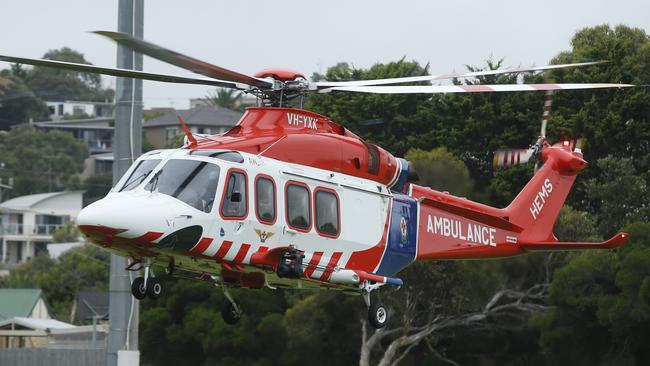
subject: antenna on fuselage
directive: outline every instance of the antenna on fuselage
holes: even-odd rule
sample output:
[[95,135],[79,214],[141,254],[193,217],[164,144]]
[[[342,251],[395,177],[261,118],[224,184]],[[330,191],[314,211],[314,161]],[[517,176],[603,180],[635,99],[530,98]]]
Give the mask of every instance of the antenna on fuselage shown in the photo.
[[177,117],[180,124],[186,136],[189,143],[187,147],[193,148],[197,146],[199,144],[188,127],[185,123],[180,115],[177,116]]

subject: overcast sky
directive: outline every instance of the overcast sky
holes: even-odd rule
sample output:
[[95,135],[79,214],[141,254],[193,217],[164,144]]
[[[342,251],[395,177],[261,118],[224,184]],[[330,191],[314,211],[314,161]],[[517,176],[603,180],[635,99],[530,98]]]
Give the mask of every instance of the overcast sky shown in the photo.
[[[569,48],[572,35],[579,29],[604,23],[634,26],[650,32],[650,0],[554,0],[536,1],[514,0],[503,1],[415,0],[386,1],[382,0],[338,0],[316,1],[297,0],[253,1],[145,0],[144,38],[149,41],[223,67],[250,74],[269,67],[284,67],[302,72],[307,76],[316,71],[321,72],[343,60],[357,67],[368,67],[377,62],[390,62],[404,57],[425,64],[429,61],[431,73],[465,71],[464,64],[481,66],[488,57],[505,58],[505,66],[544,65],[559,52]],[[47,50],[68,46],[84,54],[87,60],[96,65],[115,67],[116,45],[87,31],[117,29],[117,1],[64,0],[60,1],[33,0],[5,1],[0,4],[0,54],[40,58]],[[211,89],[207,87],[144,82],[144,102],[146,107],[163,107],[188,108],[190,98],[203,97]],[[192,75],[181,69],[144,57],[144,71]],[[106,84],[115,86],[113,78],[106,77]]]

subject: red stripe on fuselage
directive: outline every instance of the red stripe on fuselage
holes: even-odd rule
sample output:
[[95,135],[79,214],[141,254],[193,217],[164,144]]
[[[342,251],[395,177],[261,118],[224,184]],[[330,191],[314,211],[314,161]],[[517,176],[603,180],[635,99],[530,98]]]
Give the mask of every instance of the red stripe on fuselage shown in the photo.
[[243,243],[237,254],[233,260],[234,263],[242,263],[244,260],[249,249],[250,249],[251,245],[249,244]]
[[304,272],[304,276],[309,278],[314,272],[321,259],[323,252],[314,252],[314,253],[308,264],[308,265]]
[[190,252],[195,254],[200,255],[209,247],[213,240],[212,238],[205,237],[200,240],[198,244],[190,250]]
[[231,247],[233,243],[232,241],[227,241],[227,240],[223,242],[221,246],[217,252],[213,257],[219,260],[223,259],[223,257],[227,254]]
[[320,280],[327,281],[331,275],[332,272],[334,268],[338,263],[339,260],[342,255],[342,252],[335,252],[331,257],[329,262],[326,267],[325,271],[323,273],[320,278]]

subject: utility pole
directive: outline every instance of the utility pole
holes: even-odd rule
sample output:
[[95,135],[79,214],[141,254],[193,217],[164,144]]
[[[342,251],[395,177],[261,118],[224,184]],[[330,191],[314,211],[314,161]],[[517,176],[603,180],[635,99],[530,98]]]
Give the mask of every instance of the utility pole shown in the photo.
[[[109,318],[110,322],[107,355],[107,366],[139,366],[138,335],[139,303],[132,296],[130,290],[131,282],[129,273],[125,269],[127,265],[127,259],[113,254],[110,263],[110,285]],[[142,89],[142,80],[118,77],[116,85],[116,98],[115,121],[113,152],[114,156],[113,167],[113,184],[116,184],[132,163],[141,153]],[[144,0],[119,0],[118,7],[118,31],[143,39],[143,24]],[[125,69],[142,70],[142,55],[134,52],[118,44],[117,55],[117,67]]]

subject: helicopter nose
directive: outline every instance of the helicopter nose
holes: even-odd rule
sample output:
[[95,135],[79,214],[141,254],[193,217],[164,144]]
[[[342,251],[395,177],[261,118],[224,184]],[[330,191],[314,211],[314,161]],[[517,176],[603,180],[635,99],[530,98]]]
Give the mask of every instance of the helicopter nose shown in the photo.
[[163,197],[141,197],[117,194],[119,195],[110,195],[103,199],[89,205],[80,212],[77,218],[77,222],[80,230],[90,241],[103,246],[109,246],[115,242],[117,234],[122,238],[136,238],[142,241],[150,242],[162,236],[168,225],[168,221],[175,209],[175,202],[171,202]]

